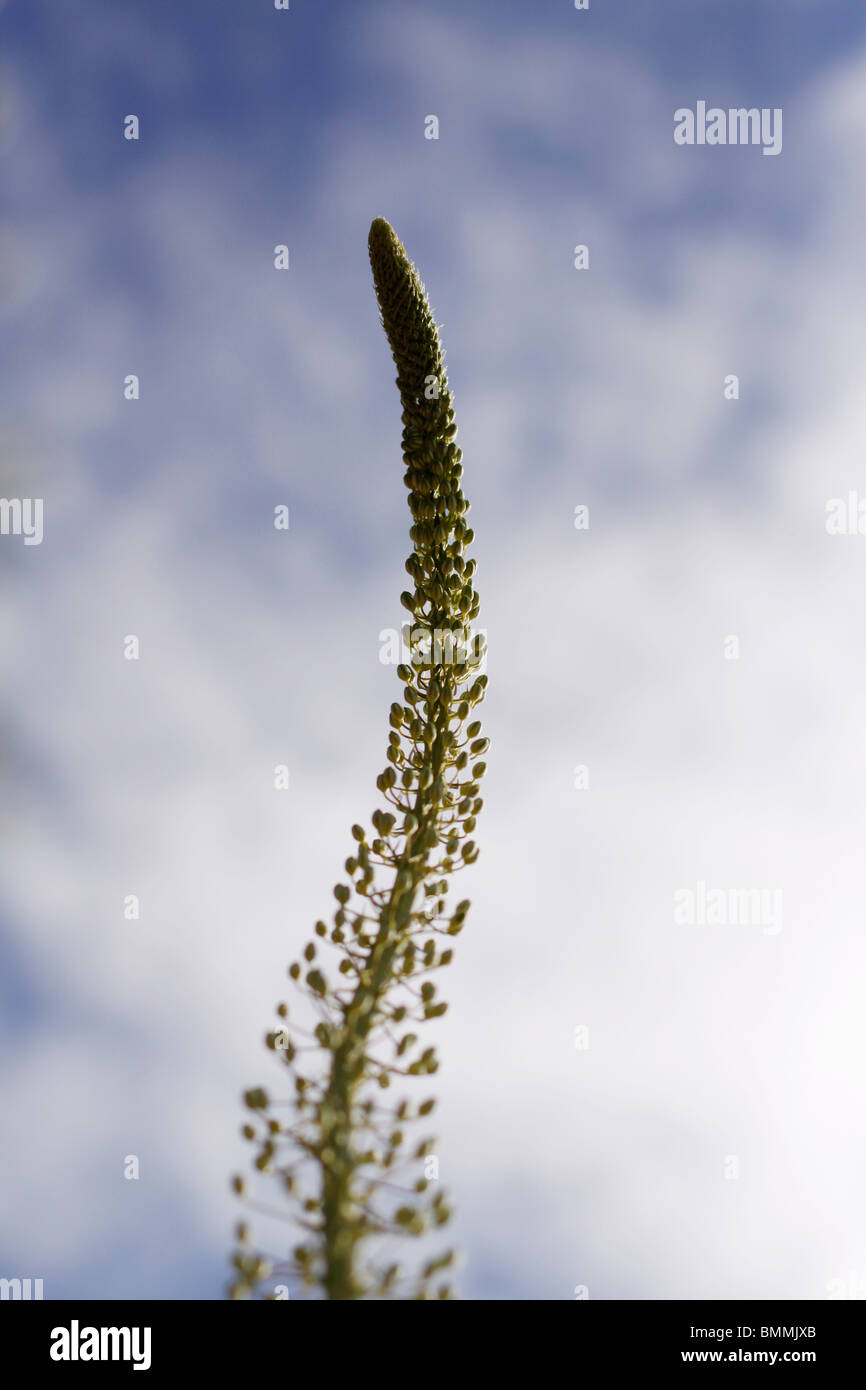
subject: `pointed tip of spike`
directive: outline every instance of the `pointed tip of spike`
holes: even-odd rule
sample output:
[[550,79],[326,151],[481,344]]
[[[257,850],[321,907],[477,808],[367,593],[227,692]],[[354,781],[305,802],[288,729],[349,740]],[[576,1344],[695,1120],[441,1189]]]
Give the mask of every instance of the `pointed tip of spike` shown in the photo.
[[371,262],[380,266],[408,260],[407,254],[394,229],[386,219],[380,217],[373,220],[371,224],[368,241],[368,246]]
[[393,228],[385,218],[377,217],[372,221],[369,234],[369,240],[371,245],[385,241],[397,240],[396,235]]
[[394,229],[386,219],[378,217],[371,224],[368,242],[369,256],[381,309],[384,309],[383,297],[407,274],[414,274],[414,268],[409,261],[408,256]]

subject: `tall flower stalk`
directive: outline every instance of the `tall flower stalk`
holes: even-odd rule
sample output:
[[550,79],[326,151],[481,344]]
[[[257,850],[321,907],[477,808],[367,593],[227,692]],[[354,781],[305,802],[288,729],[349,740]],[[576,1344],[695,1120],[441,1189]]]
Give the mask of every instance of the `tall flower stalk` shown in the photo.
[[[261,1087],[245,1093],[251,1115],[243,1134],[258,1147],[254,1167],[281,1180],[302,1238],[283,1262],[252,1252],[246,1223],[238,1225],[231,1297],[286,1297],[293,1279],[330,1299],[452,1297],[451,1287],[438,1276],[452,1264],[453,1251],[432,1255],[407,1274],[392,1256],[395,1236],[422,1236],[447,1222],[451,1213],[438,1183],[433,1138],[408,1139],[409,1125],[433,1111],[433,1099],[389,1098],[408,1078],[430,1076],[439,1068],[434,1046],[424,1046],[416,1028],[446,1012],[431,976],[453,959],[449,940],[462,930],[470,903],[464,899],[448,910],[449,880],[478,857],[474,835],[487,740],[471,714],[486,688],[483,638],[471,628],[480,606],[474,583],[475,561],[465,557],[474,535],[465,518],[470,507],[461,490],[461,454],[438,332],[419,275],[389,223],[376,218],[369,232],[369,254],[382,321],[397,368],[413,550],[405,565],[414,587],[400,596],[411,618],[403,634],[409,660],[397,667],[403,698],[391,706],[386,768],[376,781],[384,803],[371,814],[371,831],[353,825],[353,849],[333,893],[337,903],[331,922],[317,921],[314,935],[288,973],[305,999],[312,1027],[288,1025],[289,1005],[276,1007],[281,1024],[266,1040],[292,1078],[289,1122],[273,1114],[279,1107]],[[235,1191],[244,1196],[244,1179],[234,1178]]]

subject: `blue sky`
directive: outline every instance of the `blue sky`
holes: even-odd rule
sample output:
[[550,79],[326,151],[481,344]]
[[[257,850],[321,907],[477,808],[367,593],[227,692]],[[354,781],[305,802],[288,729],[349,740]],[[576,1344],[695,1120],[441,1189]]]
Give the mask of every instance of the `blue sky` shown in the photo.
[[[866,747],[862,732],[861,537],[828,537],[825,502],[863,485],[865,14],[852,2],[551,4],[237,5],[32,4],[2,7],[2,494],[45,497],[44,544],[2,537],[0,616],[9,653],[2,693],[5,858],[0,885],[4,1057],[0,1274],[45,1279],[46,1296],[220,1298],[236,1209],[226,1179],[248,1156],[238,1140],[241,1089],[269,1079],[263,1043],[289,962],[328,900],[355,822],[372,811],[396,677],[378,661],[380,630],[397,626],[408,534],[393,367],[378,322],[365,246],[371,218],[388,217],[422,271],[448,350],[490,647],[490,768],[470,924],[442,987],[452,1007],[440,1030],[441,1172],[457,1206],[464,1296],[495,1299],[679,1297],[825,1297],[833,1280],[866,1269],[860,877]],[[697,103],[784,108],[784,151],[675,146],[673,111]],[[785,928],[675,926],[672,894],[696,882],[784,890]],[[124,923],[120,903],[139,892],[142,922]],[[121,658],[126,633],[141,635],[141,662]],[[291,792],[272,791],[272,767],[290,766]],[[291,506],[291,531],[273,531],[273,506]],[[122,1180],[127,1153],[140,1155],[141,1181]],[[141,117],[141,140],[121,138],[127,113]],[[286,242],[292,269],[274,271],[273,246]],[[128,372],[141,376],[141,400],[122,398]],[[575,244],[590,246],[590,270],[573,269]],[[575,505],[590,506],[590,531],[573,529]],[[723,659],[727,635],[740,635],[741,660]],[[740,400],[724,400],[726,374],[739,374]],[[427,114],[439,116],[440,140],[423,139]],[[591,789],[575,790],[574,766],[586,764]]]

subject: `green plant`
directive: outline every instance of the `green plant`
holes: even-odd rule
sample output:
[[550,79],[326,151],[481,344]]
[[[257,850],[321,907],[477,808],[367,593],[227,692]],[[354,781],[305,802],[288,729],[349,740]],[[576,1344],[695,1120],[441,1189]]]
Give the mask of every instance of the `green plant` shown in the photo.
[[[372,834],[356,824],[331,926],[317,921],[314,936],[290,971],[316,1019],[313,1029],[286,1026],[288,1004],[277,1006],[282,1025],[266,1039],[292,1076],[294,1114],[288,1125],[273,1116],[269,1097],[260,1087],[245,1094],[251,1117],[243,1132],[258,1148],[255,1167],[282,1180],[303,1236],[286,1265],[276,1266],[250,1250],[247,1227],[239,1225],[232,1297],[269,1296],[262,1287],[289,1274],[331,1299],[452,1297],[450,1286],[434,1281],[452,1263],[452,1252],[435,1255],[408,1276],[389,1257],[390,1236],[419,1236],[446,1223],[450,1214],[445,1197],[423,1171],[435,1143],[428,1137],[410,1145],[406,1131],[411,1122],[432,1112],[434,1101],[387,1100],[393,1082],[432,1075],[438,1066],[433,1046],[422,1047],[415,1027],[446,1012],[430,975],[452,959],[450,941],[464,926],[469,902],[445,910],[450,878],[477,858],[474,833],[487,742],[471,712],[482,698],[488,678],[479,672],[485,647],[471,627],[480,607],[473,583],[475,562],[464,557],[473,539],[461,486],[462,465],[441,346],[423,285],[390,225],[377,218],[370,227],[369,254],[382,321],[397,366],[413,550],[405,566],[415,586],[400,597],[412,620],[404,634],[412,660],[397,667],[404,699],[391,705],[387,766],[376,781],[385,803],[371,815]],[[235,1191],[244,1195],[244,1179],[234,1178]]]

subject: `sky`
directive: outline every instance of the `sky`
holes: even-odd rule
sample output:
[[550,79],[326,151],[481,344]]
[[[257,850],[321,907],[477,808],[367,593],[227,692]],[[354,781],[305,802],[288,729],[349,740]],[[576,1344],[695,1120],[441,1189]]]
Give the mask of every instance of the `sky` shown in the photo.
[[[374,809],[397,675],[379,660],[382,630],[399,627],[409,541],[394,370],[374,299],[365,241],[372,218],[387,217],[422,272],[448,354],[489,652],[484,727],[491,740],[477,864],[460,882],[473,908],[440,988],[451,1009],[435,1029],[440,1173],[455,1205],[462,1296],[476,1300],[866,1297],[862,842],[866,815],[864,536],[828,531],[828,504],[865,490],[862,381],[866,368],[866,12],[851,0],[665,1],[348,4],[73,3],[10,0],[0,10],[0,367],[0,494],[44,500],[42,544],[0,535],[2,862],[0,866],[0,1277],[43,1278],[46,1298],[221,1299],[238,1208],[228,1178],[247,1167],[242,1090],[277,1079],[262,1039],[290,988],[285,969],[328,906],[357,822]],[[783,111],[783,149],[674,143],[675,112],[699,104]],[[740,920],[730,905],[749,889],[762,894],[759,917]],[[289,791],[274,790],[277,764],[290,768]],[[140,897],[140,920],[123,917],[128,894]]]

